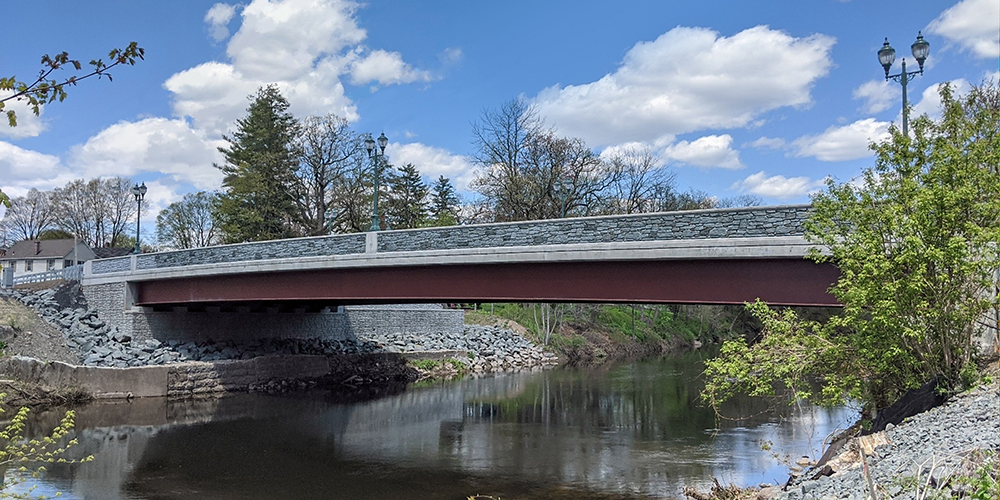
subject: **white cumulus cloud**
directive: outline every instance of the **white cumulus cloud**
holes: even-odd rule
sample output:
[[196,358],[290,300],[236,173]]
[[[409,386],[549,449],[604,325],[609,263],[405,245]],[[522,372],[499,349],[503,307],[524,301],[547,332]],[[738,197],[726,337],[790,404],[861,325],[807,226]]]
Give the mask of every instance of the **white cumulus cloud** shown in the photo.
[[337,55],[344,49],[358,44],[366,38],[366,31],[358,26],[354,16],[358,4],[349,1],[335,0],[254,0],[242,10],[242,25],[227,46],[227,52],[236,70],[248,78],[270,81],[277,81],[294,79],[309,72],[315,64],[316,60]]
[[745,145],[759,149],[766,149],[779,150],[785,148],[786,144],[785,140],[781,138],[775,138],[763,136]]
[[550,87],[539,93],[534,102],[539,112],[563,134],[580,137],[597,146],[636,141],[651,143],[666,134],[678,134],[713,128],[749,127],[765,111],[788,106],[808,106],[811,102],[810,90],[815,81],[828,73],[831,63],[830,51],[835,41],[831,36],[819,34],[798,38],[766,26],[757,26],[727,37],[707,28],[677,27],[651,41],[638,43],[629,50],[617,70],[592,83]]
[[63,165],[58,157],[37,152],[19,147],[4,141],[0,141],[0,170],[3,174],[3,192],[11,197],[22,196],[32,188],[46,190],[61,186],[70,179],[69,170]]
[[944,11],[927,26],[926,30],[930,33],[936,34],[946,38],[952,43],[959,45],[962,49],[972,53],[976,57],[986,59],[1000,57],[1000,3],[996,0],[963,0]]
[[878,113],[889,109],[899,98],[898,90],[889,81],[881,80],[871,80],[861,85],[853,91],[853,98],[865,100],[862,109],[865,113],[872,114]]
[[[190,117],[196,126],[210,136],[218,136],[230,129],[236,119],[244,115],[248,104],[247,97],[262,86],[275,83],[291,105],[291,113],[300,116],[334,113],[353,122],[359,118],[355,104],[346,95],[342,80],[346,75],[354,84],[374,81],[387,85],[431,80],[430,73],[408,65],[399,53],[367,48],[361,45],[368,33],[358,25],[355,15],[360,4],[346,0],[254,0],[239,11],[240,26],[227,45],[228,62],[208,62],[176,73],[163,84],[173,95],[173,114],[178,117]],[[206,21],[222,23],[227,12],[217,3],[206,16]]]
[[120,175],[133,176],[142,172],[162,173],[176,181],[192,185],[198,189],[216,189],[221,183],[222,173],[213,167],[213,163],[220,163],[224,160],[216,148],[226,143],[218,140],[209,140],[191,128],[182,120],[172,120],[164,118],[149,118],[136,122],[120,122],[105,129],[82,145],[74,147],[69,163],[85,178]]
[[781,175],[767,176],[764,171],[760,171],[733,185],[732,188],[764,197],[783,199],[793,198],[803,196],[823,185],[824,180],[813,180],[808,177],[794,177],[788,178]]
[[210,34],[215,41],[221,41],[229,36],[228,24],[235,14],[237,7],[224,3],[215,3],[205,15],[204,21],[209,24]]
[[434,181],[442,175],[450,179],[458,191],[467,191],[469,184],[474,177],[474,167],[465,156],[453,154],[447,150],[419,143],[392,143],[387,146],[386,153],[394,165],[401,166],[407,163],[412,163],[420,172],[424,176]]
[[868,146],[870,142],[878,141],[888,137],[888,129],[889,123],[878,121],[873,118],[867,118],[842,126],[833,126],[819,134],[800,137],[791,143],[794,150],[793,156],[804,157],[811,156],[823,161],[831,162],[853,160],[867,157],[871,155]]
[[[31,137],[36,137],[46,130],[46,126],[41,117],[44,113],[44,106],[41,107],[39,116],[35,115],[26,101],[13,99],[4,103],[4,108],[0,115],[0,136],[4,136],[16,139]],[[12,127],[8,126],[6,114],[7,111],[14,111],[17,118],[17,127]],[[0,91],[0,98],[5,98],[12,95],[13,91]]]
[[416,70],[402,60],[402,56],[397,52],[390,52],[382,50],[373,50],[353,61],[350,65],[351,84],[360,85],[375,81],[383,85],[406,83],[417,81],[430,81],[432,78],[429,72]]
[[738,169],[743,167],[739,157],[738,151],[732,149],[732,138],[729,134],[704,136],[693,141],[681,141],[666,147],[662,153],[665,158],[700,167],[715,167],[729,169]]

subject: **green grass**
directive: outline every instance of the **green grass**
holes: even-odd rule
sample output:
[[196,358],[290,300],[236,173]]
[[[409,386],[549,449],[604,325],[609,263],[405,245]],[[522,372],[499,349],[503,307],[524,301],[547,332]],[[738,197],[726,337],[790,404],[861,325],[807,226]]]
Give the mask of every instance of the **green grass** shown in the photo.
[[410,360],[409,363],[415,368],[422,370],[428,371],[433,370],[441,366],[441,362],[437,360],[425,359],[419,359],[417,360]]

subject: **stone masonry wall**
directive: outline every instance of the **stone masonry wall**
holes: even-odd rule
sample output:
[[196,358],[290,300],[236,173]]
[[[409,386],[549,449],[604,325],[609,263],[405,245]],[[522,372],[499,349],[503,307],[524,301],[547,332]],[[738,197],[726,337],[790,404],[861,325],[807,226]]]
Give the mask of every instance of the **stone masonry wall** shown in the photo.
[[286,356],[267,356],[244,360],[233,360],[209,362],[195,362],[170,365],[167,375],[166,396],[179,397],[222,392],[244,390],[248,387],[275,379],[292,379],[313,378],[325,375],[330,372],[329,361],[325,356],[311,355],[304,355]]
[[405,333],[418,335],[462,332],[464,311],[445,308],[438,305],[348,306],[341,312],[323,313],[209,312],[188,312],[184,311],[158,312],[143,308],[125,309],[126,283],[111,283],[98,285],[87,285],[82,288],[89,305],[107,325],[136,340],[225,341],[247,342],[263,339],[309,339],[338,340],[362,338],[366,336]]
[[365,253],[365,234],[347,234],[322,237],[299,238],[221,246],[148,254],[138,256],[136,265],[137,269],[150,269],[202,264],[214,264],[224,262],[255,261],[281,258]]
[[[371,251],[388,252],[565,244],[652,241],[690,239],[796,236],[804,234],[804,223],[811,211],[810,205],[700,210],[651,214],[591,217],[551,220],[378,232],[373,235],[378,242]],[[98,260],[93,261],[91,271],[93,275],[128,271],[135,257],[137,270],[296,257],[361,254],[366,252],[366,234],[347,234],[218,246]]]
[[625,216],[577,218],[517,223],[479,225],[385,232],[378,233],[378,252],[390,252],[466,248],[504,247],[584,243],[599,243],[693,239],[790,236],[804,235],[804,223],[812,209],[808,205],[766,208],[749,208],[718,210],[704,210]]
[[415,305],[411,307],[388,306],[347,306],[344,315],[346,333],[354,338],[365,339],[374,336],[405,334],[416,335],[432,335],[446,333],[462,333],[464,326],[464,311],[457,309],[444,309],[439,306],[425,307]]
[[261,384],[274,379],[299,379],[320,377],[330,372],[329,362],[326,356],[316,355],[270,355],[244,360],[233,360],[206,362],[190,362],[168,365],[136,367],[124,369],[68,365],[60,362],[45,362],[30,358],[15,356],[0,359],[0,374],[47,387],[80,387],[100,397],[114,397],[123,398],[129,395],[136,397],[189,396],[238,390],[244,390],[253,384]]
[[131,334],[132,323],[131,318],[126,319],[125,311],[126,283],[120,282],[95,285],[88,285],[81,288],[90,308],[97,310],[99,316],[109,327],[116,328],[122,332]]
[[263,339],[304,339],[343,340],[349,338],[345,315],[336,313],[278,313],[254,312],[249,313],[231,312],[155,312],[139,311],[126,311],[125,316],[131,320],[131,333],[134,339],[139,340],[154,338],[161,341],[172,340],[184,341],[247,342]]

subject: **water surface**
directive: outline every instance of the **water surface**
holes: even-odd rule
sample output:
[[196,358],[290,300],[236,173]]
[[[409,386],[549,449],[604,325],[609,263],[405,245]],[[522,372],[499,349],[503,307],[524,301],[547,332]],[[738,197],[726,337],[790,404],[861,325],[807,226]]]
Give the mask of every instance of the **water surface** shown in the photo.
[[[327,499],[464,499],[475,493],[511,499],[571,498],[576,499],[679,498],[684,485],[707,489],[714,478],[743,485],[786,480],[788,463],[801,455],[817,456],[827,434],[850,424],[855,413],[850,409],[824,410],[806,406],[769,408],[762,400],[741,399],[724,408],[726,414],[745,416],[741,421],[721,420],[698,402],[702,353],[588,369],[563,369],[467,380],[410,389],[399,395],[349,405],[325,391],[276,396],[250,394],[196,401],[137,400],[131,403],[97,403],[78,409],[76,454],[94,454],[93,463],[52,467],[39,484],[36,493],[62,492],[68,499]],[[36,433],[57,423],[58,413],[38,415],[32,425]]]

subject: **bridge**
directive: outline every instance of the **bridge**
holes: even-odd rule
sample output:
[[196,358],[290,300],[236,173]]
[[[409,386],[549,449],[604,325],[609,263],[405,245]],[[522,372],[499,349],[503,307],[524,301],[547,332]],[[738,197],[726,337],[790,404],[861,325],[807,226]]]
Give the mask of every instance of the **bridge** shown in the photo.
[[832,264],[817,264],[804,258],[810,246],[802,237],[809,204],[594,217],[375,232],[259,242],[136,255],[87,262],[81,282],[90,302],[97,305],[103,318],[109,314],[136,328],[128,315],[179,312],[237,313],[267,312],[324,313],[340,305],[367,304],[466,302],[585,302],[739,304],[759,298],[775,305],[834,306],[839,304],[826,290],[840,275]]

